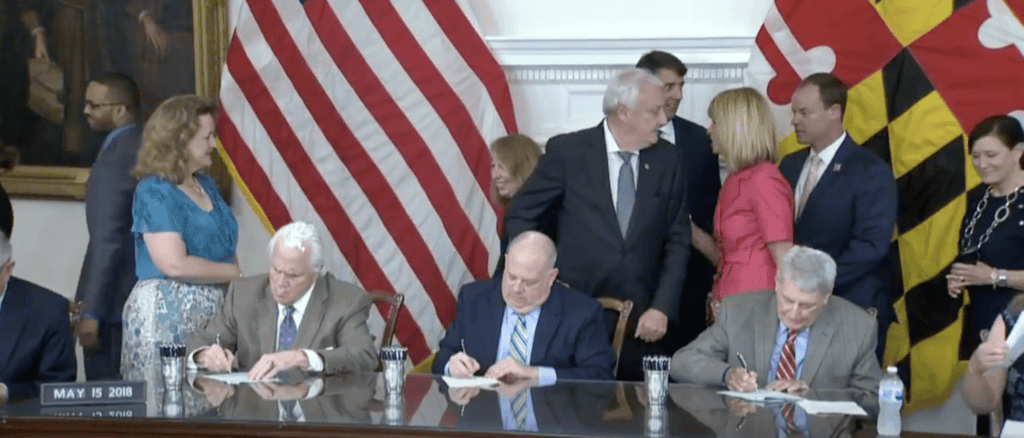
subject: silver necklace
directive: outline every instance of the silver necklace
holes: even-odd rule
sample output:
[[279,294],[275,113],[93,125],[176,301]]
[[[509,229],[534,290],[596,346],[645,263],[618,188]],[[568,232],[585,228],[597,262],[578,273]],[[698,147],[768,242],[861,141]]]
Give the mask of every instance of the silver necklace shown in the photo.
[[983,211],[987,206],[988,200],[991,194],[991,187],[987,187],[982,199],[978,204],[971,220],[964,230],[964,234],[960,242],[961,254],[968,254],[978,251],[982,245],[988,241],[993,230],[997,226],[1008,218],[1011,204],[1016,200],[1019,191],[1021,187],[1017,187],[1006,196],[1006,202],[996,210],[994,220],[980,238],[975,246],[970,246],[970,239],[974,232],[975,226]]

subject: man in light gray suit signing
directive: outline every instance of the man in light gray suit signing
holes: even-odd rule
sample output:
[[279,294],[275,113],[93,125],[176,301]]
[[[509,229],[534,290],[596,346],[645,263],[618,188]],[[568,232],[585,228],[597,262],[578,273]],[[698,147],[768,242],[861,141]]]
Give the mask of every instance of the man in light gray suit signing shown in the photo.
[[190,363],[214,371],[230,371],[237,358],[237,368],[248,371],[251,380],[269,379],[288,368],[333,375],[345,371],[373,371],[377,366],[377,352],[367,326],[367,320],[372,302],[370,295],[356,285],[339,280],[324,270],[321,241],[313,226],[303,222],[295,222],[278,229],[268,244],[271,266],[267,274],[232,281],[219,313],[189,344]]
[[830,293],[835,283],[836,263],[825,252],[801,246],[794,246],[785,256],[777,274],[775,291],[761,291],[731,296],[724,300],[715,323],[673,356],[671,376],[678,381],[727,386],[730,390],[751,391],[759,388],[800,393],[808,388],[850,390],[855,400],[869,401],[876,396],[881,373],[875,353],[877,323],[864,309]]

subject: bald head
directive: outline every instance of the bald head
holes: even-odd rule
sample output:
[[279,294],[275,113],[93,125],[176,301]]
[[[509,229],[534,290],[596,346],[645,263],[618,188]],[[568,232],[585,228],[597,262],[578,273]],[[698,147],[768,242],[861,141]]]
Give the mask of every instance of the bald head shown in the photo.
[[544,234],[534,231],[527,231],[517,236],[510,242],[506,258],[506,267],[502,281],[502,294],[507,305],[517,312],[525,314],[542,305],[550,295],[551,287],[559,271],[554,266],[556,259],[556,252],[554,242]]

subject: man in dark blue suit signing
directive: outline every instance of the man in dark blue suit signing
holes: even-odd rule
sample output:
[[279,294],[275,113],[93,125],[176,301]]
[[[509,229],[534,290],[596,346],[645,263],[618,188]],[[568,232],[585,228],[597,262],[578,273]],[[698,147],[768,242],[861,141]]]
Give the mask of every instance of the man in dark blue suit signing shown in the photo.
[[79,326],[79,338],[83,348],[85,373],[88,380],[120,379],[122,315],[125,302],[136,282],[134,240],[132,230],[132,200],[137,181],[130,173],[135,164],[138,149],[141,142],[142,128],[136,121],[140,98],[138,88],[131,78],[119,73],[107,73],[91,81],[87,87],[84,113],[91,127],[98,132],[108,132],[91,170],[86,198],[86,217],[89,234],[89,241],[80,276],[75,299],[85,303],[84,314]]
[[[688,69],[682,61],[670,53],[654,50],[643,55],[638,61],[636,67],[646,69],[663,81],[666,94],[665,111],[669,121],[659,129],[661,138],[675,145],[686,172],[686,204],[693,225],[702,229],[709,235],[713,235],[713,218],[721,185],[719,159],[712,151],[710,138],[705,128],[677,115]],[[668,351],[675,351],[690,343],[706,328],[706,299],[712,288],[715,271],[714,265],[702,253],[691,246],[689,263],[686,270],[685,282],[679,308],[680,318],[679,324],[670,324],[666,338]]]
[[29,282],[11,276],[15,264],[12,258],[12,249],[8,238],[0,233],[0,318],[0,405],[7,401],[38,396],[40,383],[73,382],[77,376],[77,367],[69,319],[69,305],[67,299],[49,290]]
[[816,73],[805,78],[797,87],[792,99],[793,125],[798,141],[810,148],[789,155],[780,163],[780,170],[793,187],[795,204],[794,243],[818,249],[830,255],[837,262],[837,274],[833,293],[862,307],[877,309],[879,333],[878,352],[883,351],[886,330],[891,319],[891,269],[890,250],[897,217],[897,188],[891,167],[870,151],[856,144],[844,130],[843,121],[847,98],[847,87],[831,73]]
[[558,379],[612,379],[616,359],[606,332],[601,308],[597,301],[579,292],[554,282],[559,270],[555,267],[556,255],[554,243],[544,234],[528,230],[513,239],[507,252],[506,265],[500,284],[494,279],[470,283],[460,290],[456,316],[440,345],[433,367],[434,373],[462,377],[466,377],[483,372],[484,376],[508,382],[516,381],[542,385],[554,383]]
[[[611,297],[633,301],[635,307],[628,321],[617,376],[618,380],[643,380],[642,357],[648,354],[671,354],[664,339],[669,321],[678,322],[680,302],[690,254],[691,229],[686,200],[686,173],[675,147],[659,137],[659,128],[666,124],[664,83],[645,69],[630,69],[619,74],[608,83],[603,102],[604,121],[595,127],[553,137],[547,142],[546,151],[534,172],[513,199],[505,217],[505,232],[512,236],[526,230],[544,230],[547,224],[554,224],[559,259],[558,264],[560,278],[573,288],[593,297]],[[609,314],[607,324],[615,321]]]

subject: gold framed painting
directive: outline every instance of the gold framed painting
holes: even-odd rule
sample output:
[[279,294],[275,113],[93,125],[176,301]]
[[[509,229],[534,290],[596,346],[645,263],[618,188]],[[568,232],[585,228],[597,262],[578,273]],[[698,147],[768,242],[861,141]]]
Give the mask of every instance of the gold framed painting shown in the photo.
[[[0,92],[0,162],[16,158],[19,164],[0,175],[0,182],[11,196],[84,200],[91,165],[102,144],[102,134],[91,131],[83,115],[85,86],[89,78],[106,71],[126,72],[138,82],[142,99],[141,122],[163,100],[175,94],[194,93],[216,102],[228,39],[227,0],[59,0],[52,2],[4,2],[22,9],[0,9],[0,45],[6,62],[0,65],[0,75],[8,86]],[[212,172],[224,192],[229,192],[230,177],[217,156]]]

